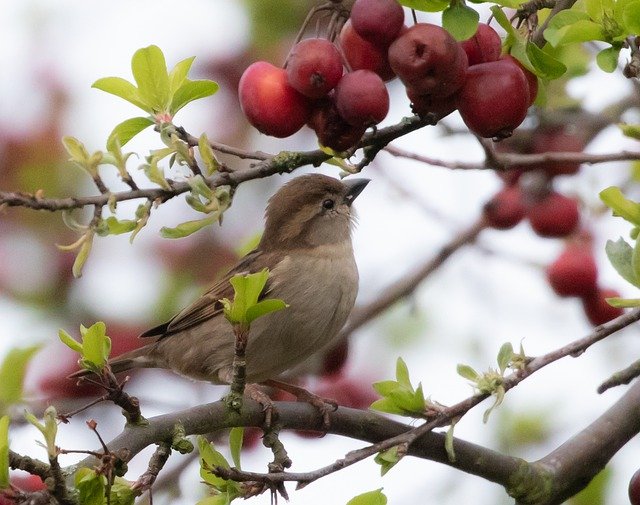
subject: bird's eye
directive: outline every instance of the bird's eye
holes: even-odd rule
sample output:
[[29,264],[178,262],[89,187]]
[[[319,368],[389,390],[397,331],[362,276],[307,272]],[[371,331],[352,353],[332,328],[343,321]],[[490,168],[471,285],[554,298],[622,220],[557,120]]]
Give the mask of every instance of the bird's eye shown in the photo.
[[322,205],[324,209],[330,209],[334,208],[335,203],[333,199],[327,199],[323,201]]

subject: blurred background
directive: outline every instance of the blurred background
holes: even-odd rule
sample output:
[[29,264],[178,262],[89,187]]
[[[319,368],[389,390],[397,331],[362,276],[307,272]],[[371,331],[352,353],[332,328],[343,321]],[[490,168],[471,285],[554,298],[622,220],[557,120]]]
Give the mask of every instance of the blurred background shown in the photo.
[[[235,90],[243,69],[259,58],[281,65],[312,2],[308,0],[193,0],[179,4],[162,0],[91,2],[75,0],[3,0],[0,23],[0,190],[32,192],[42,189],[47,197],[95,194],[92,182],[70,163],[59,139],[66,134],[79,138],[90,151],[103,150],[112,126],[137,113],[130,104],[90,87],[97,78],[108,76],[131,78],[130,59],[136,49],[155,43],[164,51],[169,66],[195,55],[194,76],[217,80],[221,91],[180,111],[174,122],[193,134],[246,149],[270,152],[317,149],[316,138],[308,128],[286,140],[268,138],[249,126],[240,111]],[[76,240],[59,215],[16,208],[0,209],[0,357],[15,346],[44,345],[28,370],[27,389],[34,412],[51,403],[61,412],[82,404],[98,393],[90,387],[79,388],[65,377],[76,369],[76,358],[57,338],[58,327],[77,335],[79,325],[104,320],[116,354],[136,346],[139,332],[162,321],[195,298],[243,253],[262,228],[262,215],[267,199],[285,180],[311,170],[307,167],[289,176],[276,176],[242,184],[221,226],[209,227],[183,240],[161,239],[158,229],[198,217],[179,197],[153,211],[149,223],[130,245],[127,236],[97,238],[81,279],[72,279],[73,254],[55,248]],[[524,221],[510,231],[483,230],[476,243],[461,248],[410,295],[355,332],[347,345],[334,354],[311,387],[342,404],[365,408],[376,398],[370,383],[393,377],[396,357],[403,356],[415,381],[436,401],[450,405],[473,393],[469,384],[455,373],[459,362],[483,371],[492,365],[502,342],[522,343],[528,355],[543,354],[590,332],[579,299],[556,297],[545,279],[545,268],[565,248],[564,240],[539,238]],[[360,222],[353,238],[361,277],[358,306],[374,301],[395,281],[411,274],[436,255],[439,249],[478,221],[484,204],[503,184],[492,171],[453,170],[393,157],[383,151],[363,175],[373,180],[356,204]],[[593,420],[625,391],[621,387],[598,396],[594,389],[613,372],[628,365],[637,348],[638,328],[632,327],[598,345],[579,359],[566,359],[538,373],[509,393],[503,405],[483,424],[484,405],[469,413],[456,427],[456,436],[531,460],[542,456]],[[434,463],[408,458],[380,479],[378,466],[368,460],[290,494],[292,504],[346,503],[354,495],[383,486],[391,504],[513,503],[498,486]],[[633,198],[630,163],[583,165],[578,175],[556,178],[556,189],[580,200],[582,228],[590,233],[599,269],[598,283],[631,298],[638,295],[610,267],[604,253],[605,241],[628,235],[628,226],[604,210],[596,194],[606,186],[626,184]],[[225,389],[193,383],[169,373],[143,371],[133,378],[127,390],[140,398],[145,417],[217,400]],[[430,157],[450,161],[482,162],[483,150],[455,113],[440,126],[421,130],[394,142],[395,146]],[[588,67],[563,90],[572,103],[594,113],[632,91],[625,78]],[[286,432],[282,437],[294,462],[293,471],[305,471],[327,464],[363,443],[333,436],[317,439]],[[177,454],[171,457],[154,502],[193,504],[205,494],[194,460]],[[60,445],[69,449],[93,448],[99,445],[83,421],[94,417],[106,441],[121,431],[124,419],[111,405],[82,413],[60,428]],[[625,503],[628,477],[638,468],[640,445],[635,439],[616,456],[599,490],[584,503]],[[136,137],[124,150],[136,152],[128,167],[140,185],[150,185],[135,169],[149,150],[163,146],[151,130]],[[613,127],[602,130],[586,148],[587,152],[614,152],[635,146]],[[43,459],[47,454],[33,442],[40,437],[33,427],[12,428],[13,450]],[[391,112],[382,126],[396,123],[411,110],[401,84],[390,82]],[[263,471],[271,454],[254,439],[243,459],[247,470]],[[133,480],[146,468],[149,451],[135,458],[127,477]],[[100,173],[113,192],[127,188],[107,166]],[[118,218],[131,218],[136,202],[118,205]],[[338,168],[326,165],[314,170],[338,177]],[[240,159],[221,157],[235,169],[244,166]],[[420,21],[438,21],[439,17],[419,14]],[[266,495],[253,499],[255,503],[270,503]],[[166,168],[171,177],[179,177],[179,170]],[[522,130],[537,127],[533,117]],[[89,221],[80,211],[75,218]],[[65,455],[63,465],[75,460]]]

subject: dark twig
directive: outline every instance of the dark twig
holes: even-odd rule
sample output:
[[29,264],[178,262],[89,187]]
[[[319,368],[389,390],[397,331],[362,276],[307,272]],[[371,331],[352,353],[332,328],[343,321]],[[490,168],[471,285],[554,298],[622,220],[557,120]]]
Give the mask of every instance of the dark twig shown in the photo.
[[150,459],[147,470],[142,474],[132,486],[132,489],[135,490],[138,496],[151,489],[158,476],[171,454],[171,444],[166,442],[160,442]]

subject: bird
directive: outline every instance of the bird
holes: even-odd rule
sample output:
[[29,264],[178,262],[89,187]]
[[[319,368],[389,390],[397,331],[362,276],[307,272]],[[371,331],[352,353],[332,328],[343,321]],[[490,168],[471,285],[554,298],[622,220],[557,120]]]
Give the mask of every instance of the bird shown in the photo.
[[[286,309],[262,316],[251,323],[246,349],[246,381],[248,385],[274,380],[284,372],[302,363],[315,353],[334,344],[354,305],[358,290],[359,278],[352,243],[355,214],[352,204],[370,181],[362,178],[340,180],[321,174],[307,174],[293,179],[285,184],[269,199],[265,213],[265,228],[259,244],[204,294],[169,320],[143,333],[140,338],[152,340],[148,344],[110,360],[111,372],[117,373],[136,368],[167,368],[183,376],[216,384],[232,383],[235,338],[231,324],[224,317],[221,298],[233,299],[233,290],[229,279],[235,275],[259,272],[265,268],[269,268],[269,278],[260,297],[281,299],[288,305]],[[78,371],[72,377],[86,376],[86,371]]]

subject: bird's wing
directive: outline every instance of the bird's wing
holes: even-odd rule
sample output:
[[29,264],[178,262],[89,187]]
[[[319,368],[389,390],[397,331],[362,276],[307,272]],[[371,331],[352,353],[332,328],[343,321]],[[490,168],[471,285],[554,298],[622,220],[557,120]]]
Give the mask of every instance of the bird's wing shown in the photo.
[[[220,280],[199,298],[168,321],[143,333],[140,337],[166,337],[190,328],[216,316],[222,312],[222,304],[218,301],[223,298],[233,299],[233,288],[229,281],[233,275],[255,273],[269,266],[273,267],[278,262],[272,254],[267,254],[254,250],[248,254]],[[260,299],[269,293],[271,280],[268,280]]]

